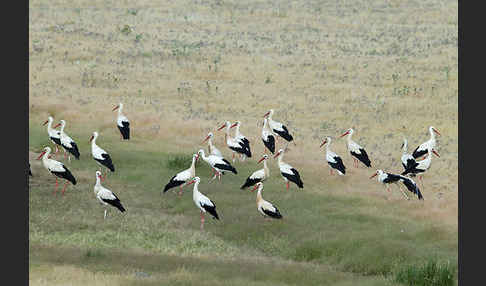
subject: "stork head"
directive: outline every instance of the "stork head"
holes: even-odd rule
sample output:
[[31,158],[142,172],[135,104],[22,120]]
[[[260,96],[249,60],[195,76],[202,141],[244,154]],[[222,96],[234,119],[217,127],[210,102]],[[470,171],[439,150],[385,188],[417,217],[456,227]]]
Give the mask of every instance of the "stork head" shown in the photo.
[[218,131],[230,125],[230,123],[231,122],[227,121],[222,124],[224,125],[222,125],[217,129]]
[[229,127],[232,128],[238,126],[239,127],[241,123],[240,121],[235,121],[235,123],[234,123]]
[[111,110],[113,111],[117,110],[119,107],[120,109],[123,108],[123,104],[122,103],[118,103],[120,104],[116,106]]
[[100,171],[97,171],[95,172],[96,178],[102,179],[101,172]]
[[262,182],[258,182],[253,188],[252,190],[251,188],[251,192],[253,192],[257,189],[259,190],[257,191],[262,191],[263,189],[263,184]]
[[431,126],[430,125],[429,130],[432,135],[432,132],[434,132],[438,135],[440,136],[441,135],[437,129],[435,127]]
[[329,137],[325,137],[320,146],[321,147],[325,145],[327,143],[328,145],[331,141],[331,138]]
[[187,185],[193,184],[194,183],[198,183],[200,182],[200,178],[196,176],[197,177],[195,177],[188,182]]
[[273,115],[274,111],[275,110],[271,109],[269,111],[265,113],[263,117],[266,118],[271,117]]
[[50,117],[49,115],[48,120],[47,120],[42,124],[45,125],[49,122],[52,122],[53,121],[53,117],[51,115]]
[[95,133],[94,131],[89,141],[90,143],[94,138],[95,140],[98,136],[98,132],[95,131]]
[[203,144],[205,142],[214,136],[212,132],[209,132],[207,136],[202,142]]
[[406,138],[405,139],[404,137],[403,142],[401,146],[401,149],[404,149],[404,152],[407,147],[407,144],[408,142]]
[[349,134],[352,135],[354,131],[352,128],[350,128],[346,130],[339,138],[340,138]]
[[204,156],[205,154],[204,150],[202,149],[200,149],[197,154],[201,156]]
[[261,159],[257,162],[257,164],[263,161],[268,159],[268,155],[266,154],[264,154]]
[[285,152],[284,149],[279,149],[277,153],[275,154],[274,158],[276,158],[280,155]]
[[378,170],[369,178],[371,179],[376,176],[379,175],[383,174],[383,171],[382,170]]
[[194,157],[196,162],[197,162],[199,158],[199,154],[193,154],[193,159]]
[[60,126],[62,126],[63,129],[66,123],[65,120],[60,120],[60,122],[52,128],[54,128],[54,129]]
[[46,153],[50,153],[51,152],[51,148],[47,146],[48,147],[43,148],[43,150],[39,156],[38,156],[37,160],[40,160]]

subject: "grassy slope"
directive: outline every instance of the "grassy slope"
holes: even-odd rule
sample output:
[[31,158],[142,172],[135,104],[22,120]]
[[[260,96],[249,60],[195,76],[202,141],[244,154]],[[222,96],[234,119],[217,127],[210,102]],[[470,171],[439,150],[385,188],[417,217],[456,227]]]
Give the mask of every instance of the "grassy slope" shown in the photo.
[[[80,145],[82,159],[69,165],[80,182],[63,198],[53,198],[51,194],[54,181],[31,157],[35,177],[31,181],[30,213],[31,281],[35,284],[63,284],[62,271],[70,272],[77,284],[86,284],[81,273],[88,274],[89,284],[103,284],[128,279],[126,283],[143,283],[132,274],[138,270],[150,272],[153,279],[190,284],[202,276],[211,284],[226,273],[236,273],[244,265],[245,273],[266,272],[260,276],[243,275],[233,280],[236,285],[260,280],[282,284],[282,279],[318,284],[321,279],[329,284],[386,283],[379,275],[397,271],[402,265],[415,264],[430,258],[457,263],[457,3],[453,1],[402,2],[354,1],[353,5],[323,1],[281,2],[277,4],[253,1],[243,5],[236,1],[154,3],[148,0],[131,7],[121,3],[66,2],[61,1],[30,1],[29,21],[30,150],[37,153],[47,142],[42,123],[48,115],[67,120],[66,130]],[[171,192],[160,198],[160,189],[177,170],[168,168],[167,161],[175,154],[193,154],[206,133],[224,119],[243,121],[242,131],[253,142],[254,154],[262,154],[257,122],[268,108],[276,108],[275,117],[289,126],[297,139],[284,159],[300,170],[305,183],[305,190],[285,192],[274,161],[270,161],[272,177],[265,185],[264,197],[278,205],[285,217],[282,222],[263,222],[255,209],[255,195],[238,189],[248,174],[256,168],[254,159],[237,166],[239,175],[225,174],[223,184],[205,185],[209,171],[202,161],[196,172],[202,177],[201,190],[216,202],[223,218],[220,223],[208,220],[206,232],[198,231],[199,219],[188,191],[181,200]],[[368,180],[371,170],[349,168],[349,177],[330,177],[317,144],[324,135],[336,136],[352,125],[357,131],[354,139],[366,147],[375,167],[393,171],[399,171],[400,144],[403,136],[408,137],[410,149],[429,138],[426,129],[432,123],[444,134],[439,139],[440,160],[434,158],[432,170],[425,177],[424,202],[404,202],[397,191],[386,195],[376,181]],[[103,210],[96,202],[92,189],[96,164],[90,159],[88,139],[94,129],[102,133],[98,144],[111,152],[118,171],[104,183],[121,197],[129,211],[123,216],[111,211],[109,220],[102,223]],[[133,126],[133,141],[119,143],[110,108],[122,100]],[[346,155],[344,141],[335,139],[331,148],[339,154]],[[224,150],[221,133],[216,132],[216,145]],[[165,271],[171,270],[171,258],[179,268],[168,276]],[[121,32],[126,24],[133,30],[129,33]],[[347,167],[352,167],[349,157],[343,156]],[[143,263],[148,256],[153,263]],[[230,260],[234,256],[244,261]]]

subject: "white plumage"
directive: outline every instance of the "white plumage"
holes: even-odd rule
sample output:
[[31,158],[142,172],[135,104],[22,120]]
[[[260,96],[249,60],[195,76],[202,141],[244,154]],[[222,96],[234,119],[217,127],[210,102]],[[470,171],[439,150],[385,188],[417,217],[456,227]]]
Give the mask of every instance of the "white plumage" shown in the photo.
[[416,148],[412,154],[412,156],[416,159],[426,154],[427,154],[428,150],[434,149],[436,145],[435,133],[440,136],[439,132],[435,127],[431,126],[429,127],[430,139],[425,142],[421,144]]
[[[112,160],[109,154],[103,149],[96,144],[96,141],[99,135],[99,133],[95,131],[91,137],[90,139],[91,145],[91,149],[93,158],[100,166],[104,166],[110,170],[112,172],[116,171],[115,170]],[[106,174],[103,176],[106,177]]]
[[216,207],[213,201],[212,201],[206,196],[199,192],[198,187],[198,186],[200,182],[200,178],[199,177],[195,177],[194,179],[187,183],[190,184],[195,183],[193,190],[193,201],[198,209],[200,210],[201,218],[201,229],[205,228],[204,227],[204,214],[208,212],[209,213],[216,219],[219,220],[219,217],[216,211]]
[[280,149],[275,155],[274,158],[278,158],[278,164],[280,171],[281,174],[283,178],[286,183],[286,188],[289,189],[289,181],[294,182],[299,188],[303,188],[303,183],[297,170],[287,163],[286,163],[282,161],[284,153],[285,153],[284,149]]
[[345,170],[346,169],[343,163],[342,158],[332,151],[330,149],[331,138],[330,137],[326,137],[320,146],[321,148],[324,144],[326,147],[326,161],[327,161],[330,168],[331,175],[333,169],[337,171],[339,175],[343,175],[346,173]]
[[96,174],[96,182],[94,188],[94,192],[96,197],[100,203],[101,204],[105,206],[104,217],[106,220],[107,210],[106,206],[110,205],[120,210],[120,212],[124,212],[126,211],[119,199],[112,191],[102,186],[100,181],[101,179],[101,173],[100,171],[96,171],[95,176]]
[[212,177],[211,181],[215,179],[217,175],[219,179],[221,179],[221,175],[226,171],[230,171],[234,173],[234,174],[238,174],[236,170],[227,160],[222,157],[211,155],[205,156],[205,153],[203,149],[199,149],[198,153],[204,161],[212,167],[212,169],[216,171],[213,178]]
[[268,155],[264,154],[257,164],[263,161],[264,163],[264,167],[254,172],[247,178],[245,182],[241,187],[241,189],[243,189],[247,187],[249,187],[259,182],[262,182],[266,180],[270,175],[269,169],[267,165],[267,159],[269,158]]
[[182,193],[182,188],[186,182],[196,176],[195,175],[195,164],[200,156],[198,154],[194,154],[193,153],[191,166],[187,169],[180,172],[171,178],[164,188],[163,193],[167,192],[170,188],[177,187],[178,185],[180,189],[179,194],[180,196]]
[[212,132],[209,132],[207,136],[203,141],[202,143],[208,141],[208,150],[210,155],[214,155],[216,156],[223,157],[222,153],[221,152],[218,148],[216,148],[212,142],[212,137],[213,139],[214,135]]
[[[61,146],[63,147],[65,156],[66,158],[67,153],[72,153],[75,157],[75,158],[79,160],[80,153],[76,143],[75,142],[64,130],[64,129],[66,125],[66,121],[64,120],[60,120],[60,123],[55,126],[54,128],[61,126],[61,128],[59,132],[60,134],[60,138]],[[68,155],[68,159],[70,162],[70,155]]]
[[252,192],[256,189],[258,188],[257,197],[256,199],[257,209],[264,217],[270,217],[276,219],[280,219],[283,217],[282,216],[279,211],[278,208],[271,203],[263,199],[262,194],[263,188],[263,184],[259,181],[252,190]]
[[115,106],[112,111],[114,111],[118,109],[117,124],[117,126],[120,132],[121,139],[129,140],[130,136],[130,126],[129,128],[130,123],[127,117],[122,113],[123,105],[120,101],[119,105]]
[[58,161],[49,158],[51,151],[51,147],[45,147],[40,155],[37,159],[42,159],[43,166],[53,175],[56,176],[56,185],[54,195],[57,191],[58,183],[58,177],[66,180],[65,186],[62,191],[62,195],[64,195],[65,190],[67,186],[68,182],[70,182],[74,185],[76,185],[76,180],[68,168],[62,163]]
[[289,132],[287,127],[281,123],[273,120],[272,118],[274,111],[275,110],[271,109],[264,115],[264,118],[267,118],[270,129],[275,133],[289,142],[293,141],[293,137],[292,136]]
[[54,120],[52,116],[50,116],[49,115],[48,120],[45,121],[43,125],[46,125],[47,123],[47,130],[49,138],[54,145],[56,149],[55,154],[57,154],[58,150],[58,144],[59,146],[61,145],[60,136],[60,131],[56,130],[53,128],[52,127],[53,120]]

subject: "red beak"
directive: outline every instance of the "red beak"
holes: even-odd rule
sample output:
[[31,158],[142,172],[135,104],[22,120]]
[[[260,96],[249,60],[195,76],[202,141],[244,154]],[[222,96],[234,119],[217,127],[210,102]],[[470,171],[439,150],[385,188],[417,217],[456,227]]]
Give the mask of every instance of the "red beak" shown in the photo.
[[89,141],[90,142],[93,140],[94,136],[91,136],[91,137]]
[[196,180],[191,180],[191,181],[186,184],[188,185],[193,184],[195,181]]
[[230,128],[232,128],[238,125],[235,123],[231,125]]
[[266,117],[270,114],[270,111],[266,112],[268,113],[265,113],[263,117],[265,118]]
[[350,133],[348,132],[350,131],[347,131],[338,138],[340,138]]
[[39,156],[37,159],[38,160],[42,158],[42,156],[47,152],[43,151]]
[[114,111],[119,108],[119,105],[116,106],[111,110]]
[[62,125],[60,124],[62,123],[59,123],[53,127],[54,129]]
[[211,136],[207,136],[202,142],[203,143],[207,141],[210,137]]
[[441,135],[438,130],[436,130],[435,128],[432,130],[440,136]]
[[274,157],[275,158],[279,156],[280,154],[280,152],[277,152]]
[[218,131],[222,129],[227,125],[225,124],[224,124],[216,130],[218,130]]
[[440,157],[439,153],[434,150],[432,150],[432,154],[433,152],[436,156],[440,158]]
[[197,162],[199,158],[199,154],[197,154],[196,157],[196,162]]
[[375,173],[369,178],[371,179],[377,175],[379,173]]
[[324,139],[320,146],[321,147],[327,142],[327,141],[328,140]]
[[47,120],[42,124],[45,125],[48,123],[48,120]]
[[251,192],[255,191],[258,187],[258,185],[255,185],[251,191]]
[[257,163],[257,164],[261,162],[266,158],[264,157],[262,157]]

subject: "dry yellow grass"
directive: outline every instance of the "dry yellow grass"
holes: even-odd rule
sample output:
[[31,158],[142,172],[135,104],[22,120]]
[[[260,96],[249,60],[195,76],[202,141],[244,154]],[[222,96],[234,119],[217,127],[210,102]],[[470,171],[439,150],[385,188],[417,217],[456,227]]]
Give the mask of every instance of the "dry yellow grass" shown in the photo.
[[[29,6],[29,113],[31,124],[41,124],[49,114],[68,123],[67,129],[80,131],[88,140],[92,131],[118,136],[113,126],[116,114],[110,109],[119,102],[125,103],[124,112],[131,121],[133,139],[147,150],[196,150],[206,134],[224,120],[241,120],[243,133],[251,140],[254,155],[263,152],[258,124],[268,109],[275,109],[274,118],[286,124],[296,139],[284,160],[299,168],[310,184],[326,184],[331,192],[345,196],[384,197],[383,189],[375,180],[373,185],[367,179],[377,167],[392,172],[401,172],[400,147],[404,136],[409,140],[409,151],[428,139],[428,128],[431,124],[439,129],[438,148],[442,158],[434,158],[429,172],[425,175],[424,204],[408,211],[413,218],[435,221],[457,235],[458,207],[458,124],[457,1],[284,1],[272,2],[250,1],[139,1],[135,4],[127,1],[60,1],[30,0]],[[343,139],[335,139],[348,127],[355,127],[354,140],[365,147],[372,160],[373,170],[353,169]],[[331,148],[343,157],[350,174],[345,178],[329,177],[323,150],[318,148],[321,138],[327,135],[334,138]],[[222,132],[216,132],[215,144],[225,151]],[[388,200],[399,208],[407,204],[397,195]],[[369,213],[378,213],[379,209],[370,209]]]

